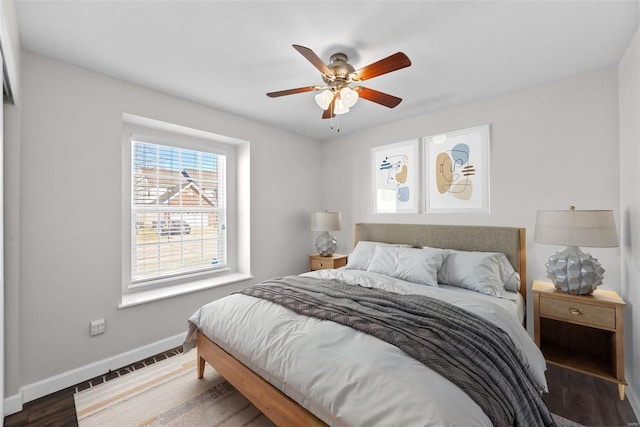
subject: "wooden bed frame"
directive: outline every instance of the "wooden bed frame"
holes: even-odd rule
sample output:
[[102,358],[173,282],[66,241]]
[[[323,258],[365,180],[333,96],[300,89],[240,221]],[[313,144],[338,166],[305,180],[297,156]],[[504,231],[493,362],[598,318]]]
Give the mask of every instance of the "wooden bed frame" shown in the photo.
[[[521,276],[520,292],[526,302],[526,230],[522,228],[478,226],[423,225],[401,224],[355,224],[355,243],[361,240],[391,243],[407,243],[416,247],[427,246],[472,251],[503,252]],[[203,378],[205,363],[208,363],[276,425],[281,426],[327,426],[324,422],[253,371],[198,331],[197,342],[197,363],[198,379]]]

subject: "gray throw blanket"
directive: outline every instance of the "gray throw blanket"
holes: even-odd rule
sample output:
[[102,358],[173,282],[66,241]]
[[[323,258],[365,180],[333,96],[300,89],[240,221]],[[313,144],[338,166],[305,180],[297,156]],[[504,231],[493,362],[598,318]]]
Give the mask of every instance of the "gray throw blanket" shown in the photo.
[[340,281],[293,276],[273,279],[244,289],[240,293],[276,303],[300,314],[346,325],[392,344],[452,382],[468,394],[482,409],[495,426],[555,426],[554,421],[532,377],[507,333],[477,316],[455,306],[429,297],[417,295],[404,295],[345,283]]

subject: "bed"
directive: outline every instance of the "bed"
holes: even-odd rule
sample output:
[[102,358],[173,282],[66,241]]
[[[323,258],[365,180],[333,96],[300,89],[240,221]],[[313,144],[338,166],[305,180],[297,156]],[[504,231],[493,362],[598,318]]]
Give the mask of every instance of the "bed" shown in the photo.
[[[554,425],[540,394],[547,390],[544,359],[523,326],[526,316],[526,230],[512,227],[412,225],[411,224],[355,224],[355,244],[347,267],[275,279],[200,307],[189,320],[185,350],[197,345],[198,379],[203,377],[206,362],[215,369],[278,426],[311,426],[311,425],[501,425],[508,418],[510,425]],[[453,314],[435,314],[427,322],[462,323],[471,327],[474,322],[484,338],[486,332],[499,335],[503,353],[477,356],[478,349],[466,350],[474,356],[493,359],[485,363],[485,359],[478,366],[496,363],[477,381],[488,384],[480,392],[474,378],[482,369],[463,365],[448,365],[458,358],[457,353],[429,356],[434,364],[428,367],[421,358],[425,350],[396,337],[414,334],[388,325],[386,320],[372,326],[360,319],[353,321],[351,306],[335,308],[332,304],[343,299],[344,292],[353,292],[367,303],[380,297],[382,304],[433,304],[437,310],[451,310]],[[496,274],[502,275],[504,266],[517,274],[509,276],[510,289],[499,289],[497,297],[474,282],[470,288],[443,284],[456,279],[475,256],[484,257],[487,252],[502,255]],[[437,271],[436,280],[442,284],[424,284],[434,278],[414,267],[403,270],[406,261],[428,253],[431,266],[424,269]],[[308,308],[306,295],[316,295],[316,287],[328,289],[331,309]],[[494,385],[486,378],[497,375],[494,371],[509,372]],[[447,337],[444,345],[438,341],[434,348],[446,348],[452,339]],[[423,322],[423,318],[411,313],[410,322]],[[416,337],[421,346],[433,338]],[[381,334],[393,335],[390,340],[379,339]],[[325,318],[309,315],[321,311]],[[395,311],[386,319],[395,319],[398,315]],[[291,302],[289,307],[277,298]],[[515,288],[513,278],[519,279]]]

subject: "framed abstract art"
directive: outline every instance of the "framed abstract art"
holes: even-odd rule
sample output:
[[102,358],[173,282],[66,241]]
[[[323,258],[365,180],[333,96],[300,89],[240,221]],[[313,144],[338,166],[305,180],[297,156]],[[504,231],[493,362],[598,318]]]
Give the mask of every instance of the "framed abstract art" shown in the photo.
[[490,128],[488,124],[476,127],[449,132],[424,138],[425,209],[425,213],[470,213],[488,214],[490,210]]
[[420,148],[419,139],[415,139],[371,148],[372,172],[372,213],[418,213],[420,192],[418,188],[420,180]]

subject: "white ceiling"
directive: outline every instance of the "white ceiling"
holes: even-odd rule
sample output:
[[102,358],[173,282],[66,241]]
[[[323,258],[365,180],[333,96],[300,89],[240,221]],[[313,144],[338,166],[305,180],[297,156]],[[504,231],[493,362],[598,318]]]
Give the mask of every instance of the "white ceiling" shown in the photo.
[[340,127],[343,134],[556,79],[617,64],[638,26],[639,0],[537,1],[252,1],[121,1],[17,0],[17,8],[22,47],[144,86],[322,140],[335,136],[310,92],[271,99],[265,93],[322,83],[320,73],[290,45],[299,44],[310,48],[327,63],[331,54],[340,51],[348,54],[350,63],[357,69],[399,51],[406,53],[413,63],[410,67],[366,81],[363,85],[404,99],[394,110],[361,99],[348,114],[340,116]]

